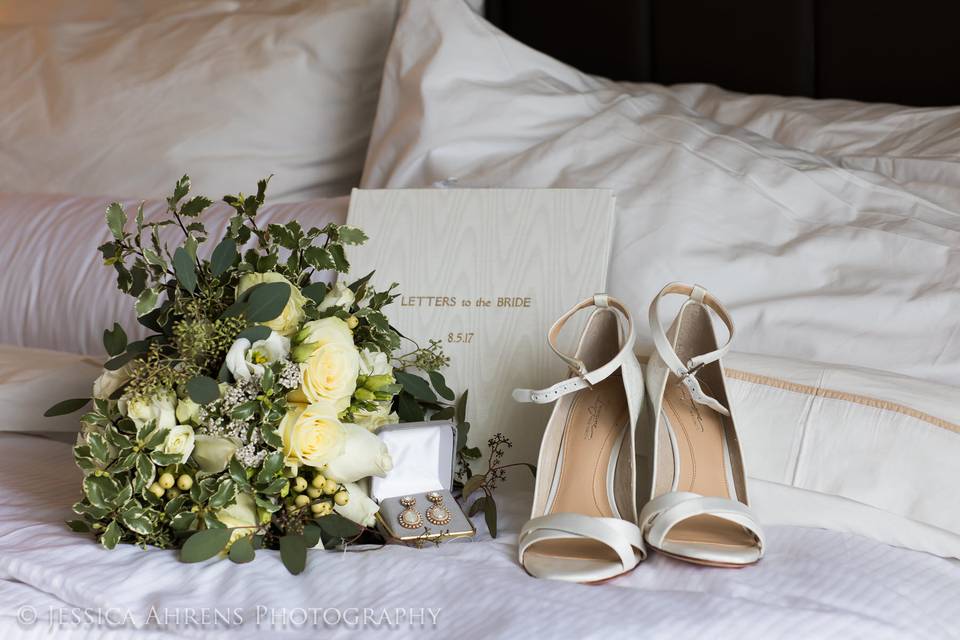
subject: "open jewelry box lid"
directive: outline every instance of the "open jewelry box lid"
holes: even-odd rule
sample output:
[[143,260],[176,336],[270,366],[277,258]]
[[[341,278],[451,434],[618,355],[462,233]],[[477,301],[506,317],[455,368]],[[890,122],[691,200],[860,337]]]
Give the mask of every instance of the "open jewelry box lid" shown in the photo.
[[452,490],[454,477],[457,434],[456,425],[450,420],[395,424],[382,427],[377,434],[386,445],[394,466],[385,478],[372,477],[370,497],[378,502],[390,498],[432,491]]

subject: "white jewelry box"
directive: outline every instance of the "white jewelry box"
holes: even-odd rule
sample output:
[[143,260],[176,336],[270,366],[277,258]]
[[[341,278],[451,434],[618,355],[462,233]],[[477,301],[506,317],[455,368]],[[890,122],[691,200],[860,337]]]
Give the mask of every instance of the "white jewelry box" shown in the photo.
[[[453,421],[428,421],[384,426],[377,434],[386,445],[395,465],[385,478],[374,477],[371,481],[370,496],[381,506],[377,516],[381,530],[389,537],[402,541],[424,540],[433,541],[451,538],[474,536],[475,529],[452,495],[456,455],[457,429]],[[427,512],[434,504],[427,495],[434,492],[438,493],[442,499],[439,503],[450,515],[449,522],[440,524],[428,521]],[[421,527],[401,526],[400,516],[409,508],[419,513]],[[413,505],[401,504],[403,498],[412,498]]]

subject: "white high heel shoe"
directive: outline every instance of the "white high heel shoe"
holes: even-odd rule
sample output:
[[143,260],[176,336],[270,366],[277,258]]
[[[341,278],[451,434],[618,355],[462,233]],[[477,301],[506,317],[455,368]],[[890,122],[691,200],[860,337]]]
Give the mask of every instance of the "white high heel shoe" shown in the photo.
[[[513,395],[518,402],[556,403],[546,428],[540,451],[532,515],[519,534],[519,563],[534,577],[580,582],[600,582],[630,571],[646,556],[642,536],[636,524],[635,430],[644,397],[643,374],[633,350],[634,334],[629,311],[619,302],[601,293],[569,310],[551,328],[548,339],[551,349],[572,368],[573,376],[544,390],[516,389]],[[578,311],[596,306],[584,330],[573,358],[560,352],[555,341],[565,323]]]
[[[649,320],[656,349],[647,366],[645,377],[654,418],[647,445],[652,453],[650,500],[642,509],[639,522],[647,544],[666,554],[693,563],[723,567],[740,567],[757,562],[764,554],[764,533],[748,507],[744,466],[720,359],[728,350],[734,331],[732,320],[725,308],[701,286],[673,283],[663,288],[650,305]],[[664,332],[658,314],[658,302],[668,294],[688,295],[668,333]],[[709,311],[713,310],[727,326],[730,338],[722,347],[718,347]]]

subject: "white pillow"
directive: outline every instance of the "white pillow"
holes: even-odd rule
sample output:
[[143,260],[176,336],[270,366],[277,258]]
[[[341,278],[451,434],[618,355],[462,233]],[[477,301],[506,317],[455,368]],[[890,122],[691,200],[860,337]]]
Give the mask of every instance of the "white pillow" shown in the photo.
[[960,307],[960,206],[950,210],[912,194],[882,174],[844,170],[828,160],[704,118],[669,96],[647,92],[635,96],[620,85],[587,76],[509,38],[455,1],[408,2],[403,8],[384,72],[380,103],[361,186],[373,188],[422,187],[455,177],[461,186],[532,187],[609,187],[618,193],[617,227],[608,281],[610,292],[625,299],[638,319],[645,317],[649,301],[666,281],[700,282],[730,306],[737,324],[736,349],[869,367],[960,385],[960,332],[956,329]]
[[44,417],[43,413],[56,403],[66,399],[91,397],[93,383],[102,370],[100,362],[89,357],[38,349],[30,349],[0,344],[0,431],[36,432],[41,433],[76,433],[79,429],[79,413],[49,418]]
[[189,173],[200,192],[218,197],[273,172],[273,200],[300,200],[347,193],[358,181],[375,110],[382,66],[395,21],[396,0],[299,0],[167,1],[60,3],[48,1],[41,3],[5,3],[0,16],[0,101],[0,191],[165,198],[180,174]]
[[724,360],[748,475],[751,504],[765,524],[817,526],[859,534],[887,543],[960,559],[960,444],[960,389],[879,371],[762,356],[734,353]]
[[665,92],[701,114],[719,122],[747,129],[783,144],[832,158],[840,166],[853,170],[874,171],[890,177],[913,192],[949,207],[960,205],[960,107],[908,107],[890,104],[873,104],[842,100],[815,100],[811,98],[740,94],[709,85],[695,84],[666,87],[645,84],[636,86],[638,90]]
[[[103,265],[97,247],[111,239],[105,223],[105,211],[111,199],[0,193],[0,254],[3,258],[3,284],[0,288],[0,343],[90,354],[103,354],[102,333],[116,322],[121,323],[131,340],[145,336],[148,331],[137,323],[133,299],[116,289],[114,269]],[[265,224],[296,219],[307,228],[345,220],[348,197],[292,204],[267,205],[258,214],[258,221]],[[203,245],[203,251],[210,252],[225,231],[232,209],[217,203],[201,215],[212,240]],[[163,218],[167,203],[149,200],[144,207],[146,221]],[[160,237],[172,247],[179,246],[183,235],[173,226],[166,226]],[[132,220],[139,202],[125,200],[124,204]],[[239,191],[244,185],[233,182],[232,191]],[[253,182],[244,191],[248,193],[256,189]],[[267,201],[272,199],[268,188]]]

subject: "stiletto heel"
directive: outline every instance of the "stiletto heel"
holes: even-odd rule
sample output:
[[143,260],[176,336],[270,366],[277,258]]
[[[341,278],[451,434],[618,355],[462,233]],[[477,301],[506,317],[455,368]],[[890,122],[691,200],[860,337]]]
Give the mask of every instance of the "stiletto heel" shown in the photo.
[[[652,450],[653,460],[650,500],[642,509],[639,522],[647,544],[664,553],[687,562],[724,567],[740,567],[757,562],[764,554],[764,533],[748,507],[746,476],[732,411],[726,389],[721,358],[728,350],[734,331],[732,320],[725,308],[701,286],[673,283],[665,286],[650,305],[649,320],[656,349],[647,366],[645,377],[653,414]],[[669,293],[688,296],[668,332],[664,332],[658,313],[658,302]],[[729,329],[729,340],[718,348],[709,311],[717,314]]]
[[[641,533],[636,524],[635,430],[644,397],[642,372],[633,350],[634,332],[629,312],[620,302],[601,293],[569,310],[550,329],[548,341],[554,352],[570,366],[573,376],[545,390],[516,389],[513,395],[520,402],[548,403],[556,401],[542,440],[531,520],[522,528],[519,538],[519,562],[534,577],[580,582],[601,582],[631,570],[646,556]],[[584,329],[574,358],[560,352],[555,342],[561,329],[576,312],[596,306]]]

